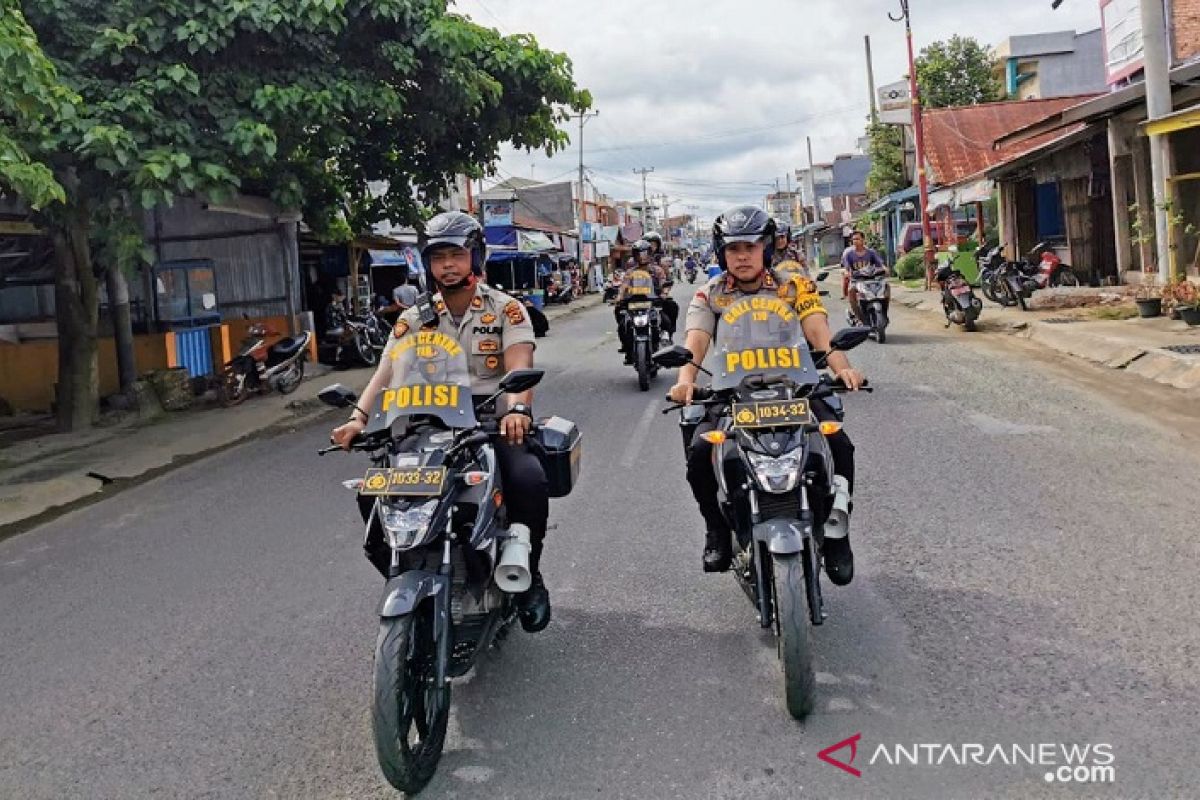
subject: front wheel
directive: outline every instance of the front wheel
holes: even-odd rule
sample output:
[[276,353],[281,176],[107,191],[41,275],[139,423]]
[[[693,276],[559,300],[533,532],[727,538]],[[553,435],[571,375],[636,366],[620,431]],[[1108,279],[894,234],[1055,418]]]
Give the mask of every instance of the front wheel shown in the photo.
[[365,330],[358,333],[355,339],[355,348],[359,359],[367,366],[375,366],[378,360],[379,355],[372,344],[369,336]]
[[398,790],[411,794],[420,791],[434,775],[444,746],[449,714],[450,686],[440,689],[436,686],[435,645],[432,633],[432,614],[428,603],[414,614],[381,620],[374,656],[374,691],[372,715],[373,731],[379,765],[387,781]]
[[1051,276],[1051,286],[1057,286],[1072,287],[1079,286],[1080,282],[1077,276],[1070,267],[1061,267]]
[[227,365],[217,379],[217,398],[220,405],[226,408],[236,406],[245,400],[249,395],[248,377],[245,371],[232,365]]
[[637,371],[639,388],[642,391],[648,391],[650,386],[650,362],[648,348],[648,344],[643,342],[638,342],[635,347],[635,363]]
[[285,395],[295,391],[303,380],[305,367],[303,357],[298,357],[293,364],[278,380],[277,385],[279,392]]
[[803,720],[813,710],[816,700],[816,686],[810,637],[811,618],[807,606],[806,579],[801,555],[774,556],[772,560],[778,639],[778,651],[783,673],[786,704],[789,712],[796,720]]

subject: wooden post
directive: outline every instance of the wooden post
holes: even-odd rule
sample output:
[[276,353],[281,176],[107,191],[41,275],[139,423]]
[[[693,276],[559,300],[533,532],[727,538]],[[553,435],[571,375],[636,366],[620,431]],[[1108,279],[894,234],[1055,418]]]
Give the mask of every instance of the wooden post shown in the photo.
[[1133,269],[1131,227],[1130,229],[1129,195],[1134,183],[1132,159],[1128,128],[1114,117],[1108,121],[1108,138],[1111,190],[1114,226],[1114,240],[1116,252],[1116,263],[1118,280],[1123,282],[1125,273]]

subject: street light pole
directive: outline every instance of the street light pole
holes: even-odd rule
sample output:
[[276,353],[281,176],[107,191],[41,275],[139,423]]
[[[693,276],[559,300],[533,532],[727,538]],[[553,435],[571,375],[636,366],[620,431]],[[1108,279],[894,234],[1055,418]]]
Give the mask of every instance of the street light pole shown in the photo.
[[932,287],[934,257],[931,227],[927,209],[928,203],[928,185],[924,145],[924,137],[918,81],[917,82],[909,6],[909,0],[900,0],[901,12],[900,17],[889,13],[888,18],[895,22],[904,21],[906,33],[912,115],[913,117],[915,153],[919,192],[920,216],[922,223],[923,247],[926,279],[924,288],[928,291]]
[[646,184],[646,175],[654,171],[655,167],[644,167],[642,168],[636,168],[632,170],[633,173],[641,175],[643,192],[643,203],[641,209],[641,221],[644,235],[646,227],[646,207],[648,204],[648,200]]
[[[1144,68],[1148,120],[1152,121],[1171,114],[1173,110],[1172,90],[1169,75],[1169,58],[1166,33],[1167,29],[1163,0],[1141,0],[1140,5],[1144,55]],[[1160,283],[1170,283],[1174,278],[1171,254],[1169,211],[1171,196],[1167,184],[1171,172],[1168,141],[1164,135],[1150,133],[1149,142],[1154,210],[1156,259],[1158,263],[1157,277]]]
[[599,110],[591,113],[583,112],[573,115],[579,119],[579,152],[578,175],[579,198],[577,234],[577,263],[580,269],[584,268],[582,255],[583,241],[583,226],[585,214],[585,189],[584,166],[584,127],[588,119],[598,116]]

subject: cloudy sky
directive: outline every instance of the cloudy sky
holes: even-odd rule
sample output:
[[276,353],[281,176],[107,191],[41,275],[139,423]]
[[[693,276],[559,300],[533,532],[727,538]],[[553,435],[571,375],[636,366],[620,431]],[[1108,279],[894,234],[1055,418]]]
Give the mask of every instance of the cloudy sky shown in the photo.
[[[710,216],[738,201],[758,202],[793,170],[808,164],[804,137],[811,136],[817,163],[854,150],[869,112],[863,35],[871,35],[876,81],[882,85],[902,78],[906,71],[904,29],[886,15],[899,12],[899,0],[596,0],[455,0],[454,9],[504,33],[531,32],[542,46],[568,53],[579,85],[590,90],[600,115],[585,127],[585,163],[596,186],[618,199],[640,199],[642,186],[634,168],[655,167],[647,182],[650,194],[665,193],[672,199],[671,212]],[[992,46],[1010,35],[1065,29],[1088,30],[1099,27],[1099,0],[1066,0],[1058,11],[1050,11],[1050,0],[911,0],[916,48],[957,33],[971,35]],[[500,175],[566,180],[577,170],[576,128],[572,128],[572,147],[548,160],[543,154],[504,150]]]

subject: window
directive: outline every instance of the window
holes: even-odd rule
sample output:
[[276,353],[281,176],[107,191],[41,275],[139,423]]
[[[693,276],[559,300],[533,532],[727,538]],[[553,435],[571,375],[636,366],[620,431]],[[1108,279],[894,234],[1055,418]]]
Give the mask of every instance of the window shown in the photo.
[[1037,184],[1035,192],[1036,220],[1037,240],[1060,239],[1064,237],[1064,228],[1061,198],[1059,186],[1057,182]]

